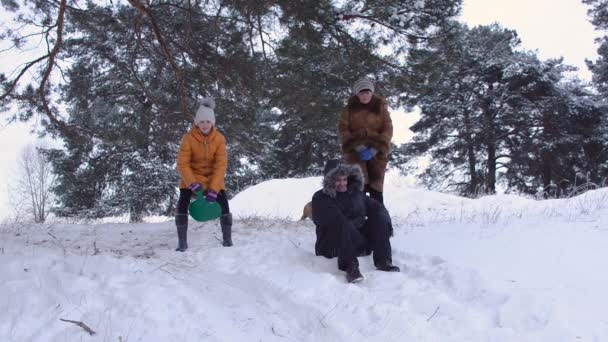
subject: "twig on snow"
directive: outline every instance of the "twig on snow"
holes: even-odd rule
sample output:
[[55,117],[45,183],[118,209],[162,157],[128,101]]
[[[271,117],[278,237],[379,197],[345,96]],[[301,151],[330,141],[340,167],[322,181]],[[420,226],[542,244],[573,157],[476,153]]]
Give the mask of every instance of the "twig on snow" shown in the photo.
[[277,336],[284,338],[286,337],[280,334],[275,331],[274,324],[271,328],[272,333]]
[[85,330],[90,335],[94,335],[95,333],[95,331],[94,331],[84,323],[83,322],[71,320],[60,318],[61,321],[66,322],[72,323],[79,326]]
[[440,307],[441,306],[437,306],[437,307],[433,313],[427,320],[427,322],[431,320],[435,315],[438,311]]
[[169,263],[165,263],[157,267],[150,271],[150,273],[157,271],[155,270],[160,270],[169,274],[173,274],[172,273],[164,269],[162,269],[166,266],[172,265]]
[[296,248],[300,248],[300,245],[296,243],[290,238],[288,238],[289,242],[291,242]]

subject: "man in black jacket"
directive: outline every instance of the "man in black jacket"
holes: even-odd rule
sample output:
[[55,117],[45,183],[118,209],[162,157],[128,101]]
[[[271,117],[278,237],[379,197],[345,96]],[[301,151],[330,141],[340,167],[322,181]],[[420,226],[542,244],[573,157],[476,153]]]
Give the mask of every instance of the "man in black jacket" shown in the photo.
[[312,204],[313,220],[316,226],[316,234],[315,253],[329,258],[338,257],[338,268],[346,272],[347,282],[357,282],[364,279],[359,270],[357,255],[366,250],[373,250],[373,258],[376,268],[382,271],[397,272],[401,270],[392,264],[391,247],[389,239],[391,234],[391,219],[385,207],[380,203],[366,196],[363,190],[364,184],[361,168],[357,165],[350,165],[342,163],[337,160],[329,160],[326,165],[324,171],[323,188],[313,195]]

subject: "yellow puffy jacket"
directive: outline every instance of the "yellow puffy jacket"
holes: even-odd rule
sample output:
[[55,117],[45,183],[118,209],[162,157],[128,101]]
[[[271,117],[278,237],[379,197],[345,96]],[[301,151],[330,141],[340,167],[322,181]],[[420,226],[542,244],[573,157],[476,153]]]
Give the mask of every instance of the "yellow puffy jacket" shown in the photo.
[[197,182],[202,184],[204,188],[218,192],[225,189],[225,185],[224,180],[227,167],[227,155],[225,138],[215,127],[208,136],[203,135],[201,131],[194,125],[191,130],[183,136],[180,146],[177,158],[177,167],[180,177],[180,188],[186,188],[191,184]]

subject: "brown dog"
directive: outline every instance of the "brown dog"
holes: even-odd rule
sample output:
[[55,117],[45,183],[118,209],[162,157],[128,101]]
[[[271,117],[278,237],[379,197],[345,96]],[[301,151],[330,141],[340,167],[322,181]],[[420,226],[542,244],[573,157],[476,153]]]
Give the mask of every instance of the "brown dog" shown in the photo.
[[307,218],[311,219],[312,221],[312,202],[309,202],[304,206],[302,216],[300,219],[300,220],[304,220]]

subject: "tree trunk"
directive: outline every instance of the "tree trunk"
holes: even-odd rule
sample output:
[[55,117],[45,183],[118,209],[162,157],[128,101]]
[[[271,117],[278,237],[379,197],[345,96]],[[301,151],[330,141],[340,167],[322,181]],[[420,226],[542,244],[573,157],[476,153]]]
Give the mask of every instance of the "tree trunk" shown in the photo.
[[486,194],[495,194],[496,190],[495,191],[496,175],[496,148],[494,142],[488,142],[487,146],[488,154],[487,170],[486,187]]
[[467,111],[465,111],[464,116],[464,128],[463,130],[467,148],[468,167],[469,169],[470,179],[468,193],[470,195],[474,195],[478,190],[479,182],[479,178],[477,174],[476,166],[477,162],[475,154],[475,148],[471,131],[471,122],[470,113]]
[[484,119],[484,140],[487,150],[487,174],[485,188],[485,194],[495,194],[496,172],[496,137],[494,129],[494,121],[491,109],[490,108],[490,100],[483,98],[481,108]]

